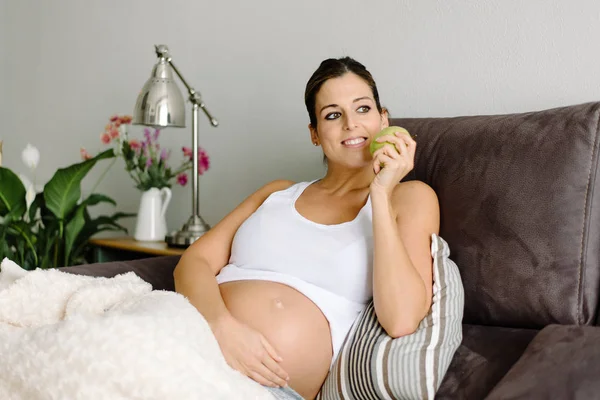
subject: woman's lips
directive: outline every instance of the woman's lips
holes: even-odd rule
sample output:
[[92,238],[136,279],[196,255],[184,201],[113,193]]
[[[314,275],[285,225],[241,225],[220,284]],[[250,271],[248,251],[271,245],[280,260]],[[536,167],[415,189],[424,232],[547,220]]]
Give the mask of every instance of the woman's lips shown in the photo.
[[367,139],[363,137],[357,137],[359,138],[354,138],[348,139],[344,141],[341,143],[344,147],[351,148],[357,148],[364,147],[367,143]]

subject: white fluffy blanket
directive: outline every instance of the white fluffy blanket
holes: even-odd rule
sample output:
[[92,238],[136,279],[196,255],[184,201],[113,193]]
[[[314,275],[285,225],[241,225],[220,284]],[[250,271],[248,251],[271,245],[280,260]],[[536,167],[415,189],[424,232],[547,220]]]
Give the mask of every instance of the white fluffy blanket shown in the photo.
[[152,291],[151,286],[131,272],[112,278],[102,278],[73,275],[57,270],[36,270],[28,272],[5,258],[0,267],[0,399],[45,399],[179,399],[273,399],[272,395],[261,386],[228,366],[210,329],[200,313],[182,296],[174,292]]

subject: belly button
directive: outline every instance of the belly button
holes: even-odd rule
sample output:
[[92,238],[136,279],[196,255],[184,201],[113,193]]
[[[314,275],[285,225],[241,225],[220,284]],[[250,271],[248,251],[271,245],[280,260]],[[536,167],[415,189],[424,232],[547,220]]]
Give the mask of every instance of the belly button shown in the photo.
[[276,308],[283,309],[284,307],[283,303],[280,299],[276,299],[274,300],[275,306]]

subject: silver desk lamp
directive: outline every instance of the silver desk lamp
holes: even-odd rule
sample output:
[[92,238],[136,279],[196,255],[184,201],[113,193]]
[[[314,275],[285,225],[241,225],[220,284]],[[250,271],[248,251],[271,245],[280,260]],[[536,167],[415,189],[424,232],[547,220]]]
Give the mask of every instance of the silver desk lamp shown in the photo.
[[198,157],[198,109],[201,108],[209,119],[212,126],[216,127],[219,123],[207,110],[200,96],[186,81],[173,63],[167,45],[155,45],[158,62],[153,68],[151,77],[147,81],[137,99],[131,123],[155,127],[185,127],[185,106],[182,94],[173,78],[172,69],[187,88],[192,106],[192,151],[193,155],[192,190],[192,215],[180,230],[167,234],[165,239],[168,245],[179,247],[187,247],[210,229],[209,225],[204,221],[199,212]]

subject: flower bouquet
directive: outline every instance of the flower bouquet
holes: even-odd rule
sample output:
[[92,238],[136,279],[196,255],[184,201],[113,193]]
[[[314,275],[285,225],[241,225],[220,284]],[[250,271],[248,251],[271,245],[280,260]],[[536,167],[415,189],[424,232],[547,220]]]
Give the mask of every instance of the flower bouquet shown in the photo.
[[[161,147],[159,142],[160,130],[145,128],[142,139],[129,138],[127,127],[131,124],[132,117],[127,115],[120,116],[116,115],[111,118],[100,138],[102,143],[106,145],[113,145],[116,155],[122,157],[125,163],[125,169],[133,180],[137,189],[144,191],[154,188],[160,189],[166,187],[170,188],[173,182],[185,187],[188,181],[188,176],[186,172],[192,168],[192,149],[188,147],[182,147],[183,159],[176,167],[171,166],[169,162],[171,151]],[[210,168],[210,160],[205,150],[199,147],[198,152],[198,174],[201,175]],[[81,153],[83,158],[91,157],[83,147]]]
[[[165,213],[171,198],[171,185],[175,182],[184,187],[188,181],[187,171],[193,167],[193,149],[186,147],[181,148],[183,159],[178,165],[174,166],[170,163],[171,151],[159,144],[160,130],[145,128],[141,139],[130,138],[127,129],[131,122],[133,117],[116,115],[111,118],[100,138],[105,145],[112,145],[117,156],[123,158],[125,165],[125,169],[134,182],[136,188],[143,192],[141,197],[136,228],[134,236],[137,240],[152,241],[164,240],[167,231]],[[210,168],[210,161],[208,155],[204,149],[198,147],[198,174],[201,175]],[[91,157],[85,149],[81,149],[82,158]]]

